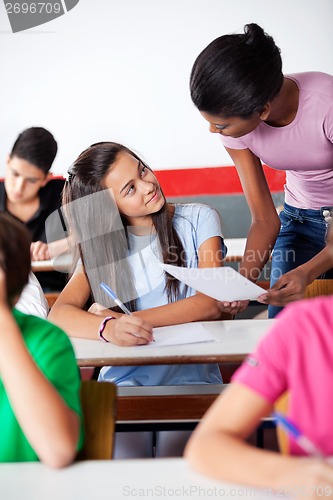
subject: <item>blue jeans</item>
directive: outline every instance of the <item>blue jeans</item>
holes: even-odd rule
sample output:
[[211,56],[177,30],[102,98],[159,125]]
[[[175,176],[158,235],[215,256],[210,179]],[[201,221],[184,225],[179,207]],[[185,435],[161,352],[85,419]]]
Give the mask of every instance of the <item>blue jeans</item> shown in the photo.
[[[332,207],[323,207],[319,210],[305,209],[299,209],[286,204],[283,210],[280,214],[281,226],[272,256],[271,276],[270,287],[285,273],[303,264],[308,261],[321,251],[326,245],[326,240],[328,225],[325,221],[323,214],[323,210],[332,210]],[[274,318],[282,308],[274,306],[268,306],[268,312],[269,318]],[[332,269],[317,278],[333,278],[333,269]]]

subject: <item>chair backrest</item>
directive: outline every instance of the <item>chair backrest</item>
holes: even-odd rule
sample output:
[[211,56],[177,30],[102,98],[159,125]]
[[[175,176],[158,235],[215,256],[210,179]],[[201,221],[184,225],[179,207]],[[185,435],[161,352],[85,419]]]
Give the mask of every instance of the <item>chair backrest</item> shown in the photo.
[[[285,431],[278,425],[276,429],[277,434],[277,438],[279,447],[281,453],[286,455],[289,454],[289,437]],[[289,401],[289,392],[287,391],[281,395],[279,399],[275,402],[274,406],[274,410],[285,415],[287,414],[288,407]]]
[[44,294],[48,304],[49,309],[51,309],[51,308],[59,296],[60,292],[47,292]]
[[81,401],[83,413],[85,437],[84,446],[78,455],[78,460],[82,460],[111,459],[113,454],[114,431],[115,427],[116,391],[116,387],[113,383],[92,381],[81,381]]
[[311,284],[306,287],[304,298],[311,298],[316,297],[322,295],[329,295],[333,294],[333,279],[315,279]]

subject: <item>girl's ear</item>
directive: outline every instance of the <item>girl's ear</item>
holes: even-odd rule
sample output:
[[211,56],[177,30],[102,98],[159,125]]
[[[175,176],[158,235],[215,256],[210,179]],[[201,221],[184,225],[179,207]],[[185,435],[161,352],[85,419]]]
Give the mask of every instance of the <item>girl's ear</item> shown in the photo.
[[262,111],[259,116],[261,117],[259,118],[263,121],[267,120],[268,117],[270,113],[270,110],[271,106],[269,102],[264,106],[264,107]]

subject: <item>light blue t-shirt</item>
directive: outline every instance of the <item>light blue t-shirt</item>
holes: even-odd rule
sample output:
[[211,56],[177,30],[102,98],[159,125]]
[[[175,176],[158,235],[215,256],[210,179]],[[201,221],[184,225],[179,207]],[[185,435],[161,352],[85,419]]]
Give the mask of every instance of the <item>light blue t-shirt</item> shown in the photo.
[[[219,367],[215,364],[192,364],[188,365],[125,366],[103,367],[100,373],[99,380],[111,381],[118,385],[126,386],[153,385],[172,385],[218,383],[222,382]],[[129,261],[133,271],[137,296],[137,310],[143,310],[164,305],[168,303],[165,287],[165,275],[159,264],[162,260],[158,239],[151,236],[136,236],[129,234]],[[198,267],[198,250],[202,243],[208,239],[217,236],[221,238],[221,251],[224,256],[226,251],[224,244],[219,216],[213,208],[202,204],[176,204],[173,219],[173,225],[182,242],[186,257],[187,267]],[[188,287],[185,295],[185,287],[181,285],[181,298],[191,297],[196,291]]]

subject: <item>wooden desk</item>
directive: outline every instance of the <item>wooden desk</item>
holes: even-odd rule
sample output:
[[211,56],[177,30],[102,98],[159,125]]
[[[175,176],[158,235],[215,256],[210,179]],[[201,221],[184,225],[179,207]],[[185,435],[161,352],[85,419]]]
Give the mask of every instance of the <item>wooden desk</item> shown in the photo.
[[185,459],[142,459],[135,460],[86,461],[78,462],[71,466],[63,469],[53,470],[40,463],[30,463],[0,464],[1,497],[5,500],[88,500],[96,498],[103,498],[113,500],[140,498],[156,500],[156,498],[167,499],[187,498],[194,500],[228,498],[255,498],[269,500],[273,500],[282,496],[275,496],[267,490],[259,490],[240,485],[214,480],[193,471]]
[[117,387],[116,431],[175,430],[193,430],[204,414],[218,396],[226,386],[222,384],[187,384],[189,385],[167,386],[147,386],[125,387]]
[[67,255],[62,255],[56,258],[40,261],[32,261],[32,270],[35,274],[35,272],[55,271],[67,272],[70,270],[72,263],[72,259],[70,254],[65,254]]
[[224,241],[226,245],[228,250],[225,262],[237,262],[241,260],[244,254],[247,239],[245,238],[232,238],[230,239],[225,239]]
[[259,340],[273,324],[274,320],[263,320],[246,319],[242,320],[202,322],[205,326],[216,339],[216,342],[211,342],[154,348],[156,347],[121,347],[98,340],[91,340],[75,338],[71,338],[78,364],[81,368],[85,366],[132,365],[181,364],[204,363],[240,362],[253,350]]
[[[79,366],[138,365],[205,363],[241,362],[246,355],[252,351],[261,337],[267,332],[274,320],[252,320],[245,320],[203,322],[217,340],[212,342],[163,347],[120,347],[97,340],[88,340],[71,338]],[[118,387],[116,431],[123,431],[175,429],[193,429],[224,387],[222,384],[189,385],[179,386]]]

